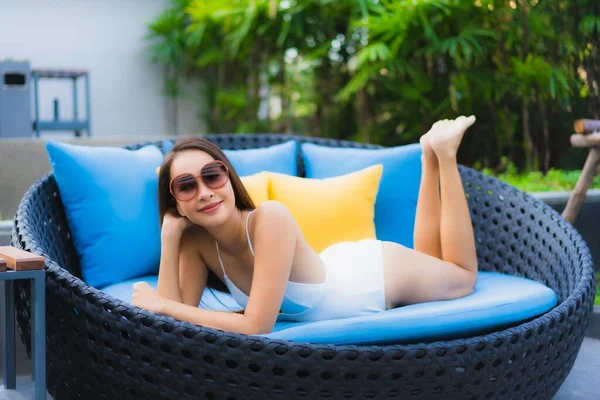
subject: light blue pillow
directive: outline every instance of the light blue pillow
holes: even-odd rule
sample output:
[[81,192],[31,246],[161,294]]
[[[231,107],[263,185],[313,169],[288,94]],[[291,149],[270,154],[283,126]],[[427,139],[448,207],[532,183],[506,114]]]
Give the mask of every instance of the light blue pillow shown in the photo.
[[223,150],[235,169],[239,176],[246,176],[255,174],[264,171],[280,173],[290,175],[297,176],[297,140],[290,140],[283,143],[266,147],[253,149],[233,150]]
[[[297,176],[297,168],[298,146],[296,140],[291,139],[283,143],[261,148],[233,150],[222,149],[232,164],[239,176],[246,176],[255,174],[264,171],[275,172],[290,175]],[[173,141],[163,141],[164,154],[170,151],[174,146]]]
[[165,154],[169,152],[174,146],[174,144],[172,140],[163,140],[162,142],[163,150],[163,154]]
[[302,143],[301,151],[307,178],[327,178],[347,174],[377,164],[383,164],[383,172],[375,206],[375,219],[374,217],[377,239],[396,242],[413,249],[413,236],[416,208],[421,178],[421,148],[419,143],[402,146],[378,149],[365,149],[330,147],[306,143]]
[[115,147],[100,147],[82,146],[48,141],[46,147],[64,207],[76,250],[80,259],[82,279],[97,288],[138,276],[158,273],[160,254],[160,231],[157,192],[158,178],[155,170],[162,163],[163,155],[158,147],[151,145],[133,151]]

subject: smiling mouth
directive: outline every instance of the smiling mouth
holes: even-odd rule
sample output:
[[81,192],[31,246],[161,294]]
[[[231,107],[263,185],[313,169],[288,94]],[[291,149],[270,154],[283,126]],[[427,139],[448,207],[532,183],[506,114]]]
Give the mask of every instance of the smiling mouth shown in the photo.
[[204,208],[197,211],[201,212],[210,212],[215,210],[220,207],[220,206],[222,202],[218,202],[211,206],[207,208]]

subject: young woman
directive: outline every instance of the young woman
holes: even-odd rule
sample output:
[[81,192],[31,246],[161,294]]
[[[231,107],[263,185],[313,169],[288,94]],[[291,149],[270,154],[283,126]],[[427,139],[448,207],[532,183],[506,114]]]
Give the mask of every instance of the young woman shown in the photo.
[[[308,321],[349,317],[415,303],[458,298],[472,293],[476,280],[478,267],[474,238],[469,211],[458,170],[456,156],[463,134],[475,121],[475,116],[439,121],[420,140],[422,148],[422,176],[414,230],[414,250],[395,243],[373,239],[335,244],[318,254],[309,246],[293,216],[283,204],[270,200],[256,208],[229,161],[220,149],[204,138],[189,138],[178,141],[162,162],[159,177],[159,203],[161,222],[161,256],[157,291],[142,281],[134,284],[133,305],[203,326],[252,335],[270,333],[277,320]],[[224,284],[244,310],[238,313],[208,310],[197,307],[206,286],[222,288]]]

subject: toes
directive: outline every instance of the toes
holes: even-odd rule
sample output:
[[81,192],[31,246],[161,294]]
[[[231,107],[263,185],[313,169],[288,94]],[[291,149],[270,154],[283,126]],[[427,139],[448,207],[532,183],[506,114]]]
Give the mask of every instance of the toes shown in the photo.
[[465,122],[464,122],[466,127],[473,125],[476,120],[475,116],[472,115],[467,118],[465,118]]

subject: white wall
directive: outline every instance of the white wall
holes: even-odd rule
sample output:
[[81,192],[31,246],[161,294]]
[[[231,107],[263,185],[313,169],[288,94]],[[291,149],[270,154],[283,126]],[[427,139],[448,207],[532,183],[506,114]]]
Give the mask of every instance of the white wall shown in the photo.
[[[93,137],[168,135],[170,128],[168,98],[162,94],[163,86],[160,66],[150,63],[147,42],[144,37],[148,32],[147,26],[170,2],[166,0],[0,0],[0,58],[27,59],[33,68],[86,69],[90,71],[92,133]],[[59,98],[61,119],[69,119],[73,117],[72,87],[69,81],[44,81],[40,83],[41,118],[49,120],[53,117],[53,98]],[[187,96],[180,100],[178,120],[179,134],[200,133],[206,130],[197,115],[202,106],[201,98],[196,94]],[[79,90],[79,116],[85,115],[84,90]],[[56,135],[51,132],[43,132],[44,136]]]

